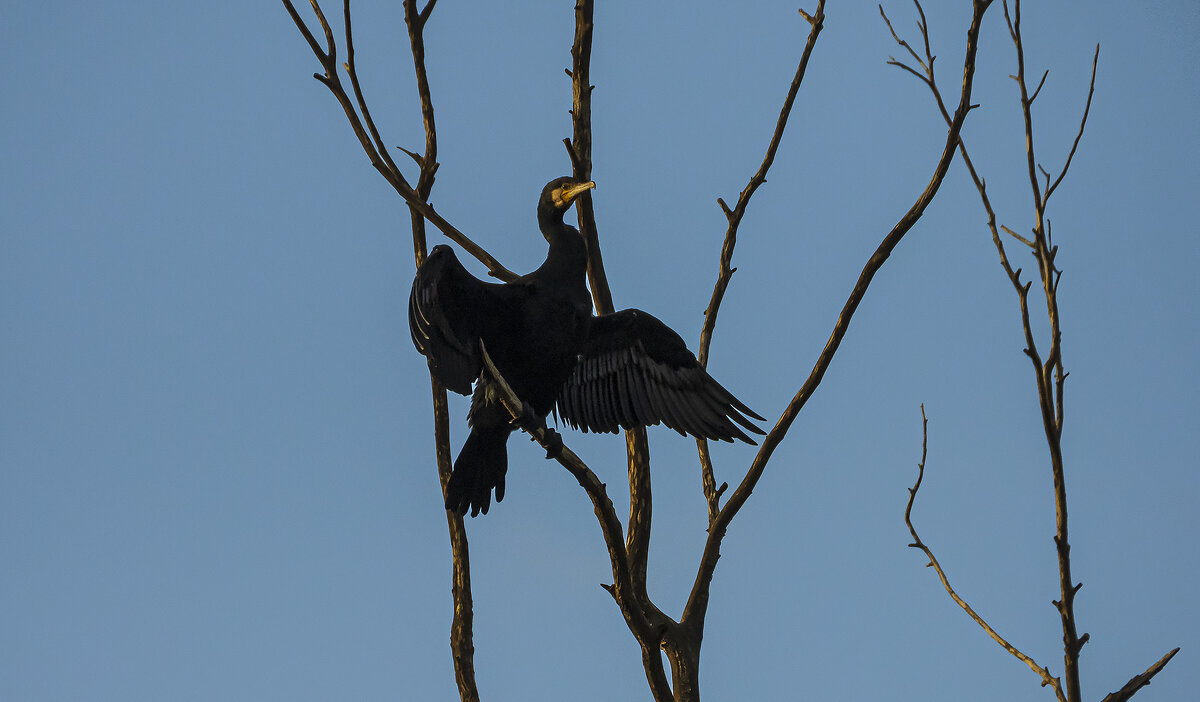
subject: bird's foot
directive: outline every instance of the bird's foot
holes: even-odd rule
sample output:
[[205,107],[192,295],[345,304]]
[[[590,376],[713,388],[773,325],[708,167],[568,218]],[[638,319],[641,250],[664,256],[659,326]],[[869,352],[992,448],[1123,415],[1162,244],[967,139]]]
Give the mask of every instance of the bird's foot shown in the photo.
[[536,434],[538,430],[542,431],[543,441],[547,449],[546,459],[555,459],[561,455],[564,445],[561,435],[556,431],[548,427],[545,421],[545,417],[536,414],[530,405],[523,403],[521,413],[512,419],[512,424],[517,426],[529,434],[532,440],[536,440]]
[[562,453],[564,446],[563,440],[561,436],[556,430],[546,427],[544,430],[544,441],[547,450],[546,459],[557,459]]
[[546,427],[544,417],[539,417],[528,403],[522,402],[520,413],[511,420],[511,424],[520,428],[532,436],[537,429],[543,429]]

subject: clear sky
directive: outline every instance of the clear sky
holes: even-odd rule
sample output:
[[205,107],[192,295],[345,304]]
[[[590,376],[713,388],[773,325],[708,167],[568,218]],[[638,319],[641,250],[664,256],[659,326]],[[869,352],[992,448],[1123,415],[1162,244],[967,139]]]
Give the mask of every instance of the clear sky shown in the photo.
[[[406,208],[364,158],[334,100],[310,75],[319,67],[279,2],[9,2],[0,14],[0,566],[0,700],[11,702],[170,700],[452,700],[448,539],[433,459],[428,376],[404,326],[413,266]],[[953,700],[1053,699],[1030,671],[995,645],[951,602],[909,541],[902,514],[921,448],[919,403],[930,415],[930,460],[914,519],[961,593],[1011,641],[1062,674],[1051,479],[1013,292],[998,263],[974,188],[957,162],[932,206],[875,280],[832,367],[727,536],[712,592],[701,679],[706,699]],[[1065,445],[1079,629],[1092,635],[1082,657],[1085,697],[1098,700],[1177,645],[1184,649],[1138,700],[1185,700],[1200,688],[1197,477],[1200,246],[1197,242],[1200,10],[1194,2],[1027,3],[1025,21],[1029,74],[1051,71],[1035,110],[1040,157],[1050,171],[1060,166],[1079,122],[1094,43],[1102,44],[1093,113],[1072,170],[1050,204],[1059,257],[1067,387]],[[733,201],[761,159],[808,29],[792,2],[656,2],[597,2],[594,56],[595,206],[616,306],[651,310],[695,346],[725,226],[715,198]],[[758,412],[775,419],[809,371],[863,262],[929,180],[945,131],[922,84],[884,62],[897,51],[872,2],[833,2],[776,163],[745,218],[709,369]],[[590,503],[568,474],[518,435],[511,443],[508,497],[487,516],[470,521],[478,687],[490,700],[649,700],[636,645],[602,584],[612,577]],[[426,32],[442,168],[432,202],[514,271],[532,270],[546,253],[533,213],[539,187],[566,171],[572,2],[440,3]],[[1005,225],[1026,232],[1032,223],[1012,51],[998,2],[985,21],[973,112],[964,133]],[[693,442],[660,427],[651,431],[656,501],[649,590],[661,609],[677,617],[694,575],[706,524]],[[356,2],[358,66],[387,142],[419,150],[423,138],[399,2]],[[927,9],[946,93],[957,85],[970,3],[931,1]],[[623,440],[564,432],[566,442],[606,481],[623,515]],[[717,480],[738,481],[754,450],[719,446]],[[911,4],[887,3],[896,27],[916,39]],[[465,400],[455,398],[451,431],[456,449],[465,435]]]

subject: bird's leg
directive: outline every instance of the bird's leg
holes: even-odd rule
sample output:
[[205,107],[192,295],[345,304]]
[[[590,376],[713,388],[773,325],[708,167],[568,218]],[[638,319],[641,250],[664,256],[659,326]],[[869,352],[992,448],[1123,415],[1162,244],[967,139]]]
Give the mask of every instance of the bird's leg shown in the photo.
[[520,414],[512,420],[512,424],[518,426],[529,434],[532,440],[536,440],[536,431],[541,429],[544,443],[547,449],[546,459],[554,459],[561,455],[564,445],[563,441],[559,433],[547,426],[544,415],[538,415],[528,403],[522,402]]
[[543,440],[547,447],[547,459],[553,459],[561,455],[563,448],[563,441],[558,432],[547,427],[544,415],[538,415],[530,405],[519,398],[501,375],[488,354],[484,342],[480,338],[479,345],[484,368],[480,377],[481,388],[489,375],[488,386],[491,393],[491,382],[498,386],[493,390],[499,390],[519,402],[521,407],[519,414],[513,417],[510,424],[521,428],[536,440],[536,430],[542,430]]

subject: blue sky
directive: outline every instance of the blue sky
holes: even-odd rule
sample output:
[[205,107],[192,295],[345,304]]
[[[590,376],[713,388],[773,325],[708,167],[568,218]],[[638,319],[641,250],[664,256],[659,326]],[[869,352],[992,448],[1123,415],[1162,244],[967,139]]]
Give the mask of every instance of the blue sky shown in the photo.
[[[330,94],[310,76],[318,66],[279,3],[16,3],[0,7],[0,119],[0,621],[0,700],[454,700],[448,641],[450,611],[447,537],[434,468],[427,372],[404,327],[412,260],[407,210],[366,161]],[[707,699],[794,699],[797,678],[813,699],[1052,700],[1030,671],[991,642],[949,599],[909,543],[902,512],[920,454],[920,402],[930,415],[930,457],[914,520],[961,593],[1009,639],[1061,675],[1051,480],[1013,293],[998,264],[973,186],[957,162],[933,205],[876,279],[831,369],[724,541],[704,642],[702,684]],[[1093,111],[1074,166],[1049,207],[1059,252],[1067,388],[1065,441],[1079,629],[1092,635],[1081,657],[1085,696],[1098,700],[1177,645],[1184,649],[1138,700],[1179,700],[1200,686],[1196,547],[1200,254],[1196,222],[1200,9],[1192,2],[1029,3],[1024,12],[1029,74],[1052,69],[1035,111],[1039,156],[1052,172],[1062,163],[1079,120],[1094,43],[1102,45]],[[595,206],[616,306],[648,309],[696,344],[725,226],[715,197],[732,202],[760,161],[808,29],[791,3],[598,3],[594,52]],[[774,168],[746,214],[710,363],[713,374],[757,411],[774,420],[808,373],[865,258],[927,183],[945,134],[929,96],[915,79],[884,63],[897,50],[871,3],[833,3]],[[570,475],[515,436],[506,501],[471,523],[477,679],[485,700],[649,699],[635,643],[601,584],[612,577],[591,506]],[[426,33],[442,164],[432,200],[442,214],[517,272],[533,269],[546,253],[533,214],[540,185],[570,168],[560,141],[567,135],[572,2],[439,4]],[[973,111],[963,133],[1004,224],[1023,232],[1032,224],[1012,52],[998,4],[985,21]],[[651,430],[656,502],[649,591],[662,610],[678,616],[694,574],[706,526],[693,442],[662,428]],[[423,139],[399,2],[355,2],[357,63],[375,116],[389,143],[418,149]],[[927,9],[946,93],[957,83],[969,3],[931,2]],[[564,432],[567,443],[607,482],[622,514],[623,440]],[[718,446],[717,480],[738,481],[753,450]],[[897,27],[915,40],[910,4],[886,5]],[[465,436],[465,399],[452,402],[454,446]]]

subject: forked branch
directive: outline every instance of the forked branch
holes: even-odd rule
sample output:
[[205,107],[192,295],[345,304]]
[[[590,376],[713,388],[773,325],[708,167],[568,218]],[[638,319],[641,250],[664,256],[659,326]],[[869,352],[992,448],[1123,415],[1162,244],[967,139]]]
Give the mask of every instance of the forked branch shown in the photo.
[[[317,0],[310,1],[325,37],[326,45],[323,49],[289,0],[283,0],[284,6],[321,65],[325,73],[314,73],[314,78],[327,87],[341,106],[350,125],[372,165],[408,204],[447,236],[487,267],[491,275],[503,281],[512,281],[517,275],[506,268],[487,251],[448,222],[411,186],[391,157],[370,116],[353,63],[352,48],[347,62],[342,66],[347,72],[357,99],[352,101],[341,81],[339,69],[336,59],[336,44],[333,31]],[[344,0],[345,35],[348,48],[353,46],[353,34],[350,22],[349,0]],[[431,2],[423,11],[426,21],[432,8]]]

